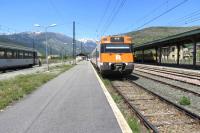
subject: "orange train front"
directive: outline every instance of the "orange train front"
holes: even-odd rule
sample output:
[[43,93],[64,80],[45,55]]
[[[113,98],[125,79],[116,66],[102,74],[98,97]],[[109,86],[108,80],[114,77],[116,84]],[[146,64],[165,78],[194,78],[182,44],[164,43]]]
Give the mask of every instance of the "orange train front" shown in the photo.
[[92,53],[91,56],[92,59],[91,60],[94,65],[98,68],[101,74],[105,75],[116,74],[127,75],[131,74],[134,68],[134,63],[133,65],[134,59],[134,58],[132,50],[132,38],[128,36],[109,36],[105,37],[102,37],[100,42]]

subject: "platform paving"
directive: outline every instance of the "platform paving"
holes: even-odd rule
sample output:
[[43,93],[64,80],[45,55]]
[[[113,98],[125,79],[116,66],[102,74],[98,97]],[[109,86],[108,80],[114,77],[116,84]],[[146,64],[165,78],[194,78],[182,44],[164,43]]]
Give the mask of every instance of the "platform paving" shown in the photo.
[[91,65],[89,62],[82,62],[73,68],[47,83],[28,96],[22,100],[5,109],[3,112],[0,112],[0,133],[120,133],[122,132],[111,108],[105,96],[95,75]]

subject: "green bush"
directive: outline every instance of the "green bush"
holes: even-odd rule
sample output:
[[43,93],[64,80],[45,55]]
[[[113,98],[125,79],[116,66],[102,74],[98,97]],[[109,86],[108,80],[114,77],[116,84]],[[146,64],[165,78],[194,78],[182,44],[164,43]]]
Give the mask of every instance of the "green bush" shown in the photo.
[[189,98],[184,96],[180,98],[179,103],[182,105],[190,105],[191,103]]

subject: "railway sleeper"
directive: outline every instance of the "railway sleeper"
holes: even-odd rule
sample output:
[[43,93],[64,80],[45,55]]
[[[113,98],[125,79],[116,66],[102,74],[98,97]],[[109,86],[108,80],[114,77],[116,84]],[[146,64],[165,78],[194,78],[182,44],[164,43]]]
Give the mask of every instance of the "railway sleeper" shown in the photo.
[[146,117],[155,117],[156,116],[157,117],[167,115],[177,115],[177,113],[175,112],[162,112],[160,113],[154,113],[148,114],[149,113],[144,114],[146,113],[142,114]]
[[175,126],[173,125],[184,125],[188,124],[186,125],[198,124],[198,122],[196,121],[175,121],[171,122],[167,121],[163,121],[162,123],[158,122],[160,123],[156,123],[152,124],[155,125],[157,127],[166,126],[171,125]]

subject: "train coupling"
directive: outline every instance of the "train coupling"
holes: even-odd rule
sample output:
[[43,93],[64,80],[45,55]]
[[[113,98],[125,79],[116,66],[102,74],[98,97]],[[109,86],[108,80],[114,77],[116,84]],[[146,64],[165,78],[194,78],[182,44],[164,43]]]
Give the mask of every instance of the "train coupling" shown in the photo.
[[111,64],[111,70],[116,71],[124,71],[126,66],[126,64],[124,63],[114,63],[116,64]]

